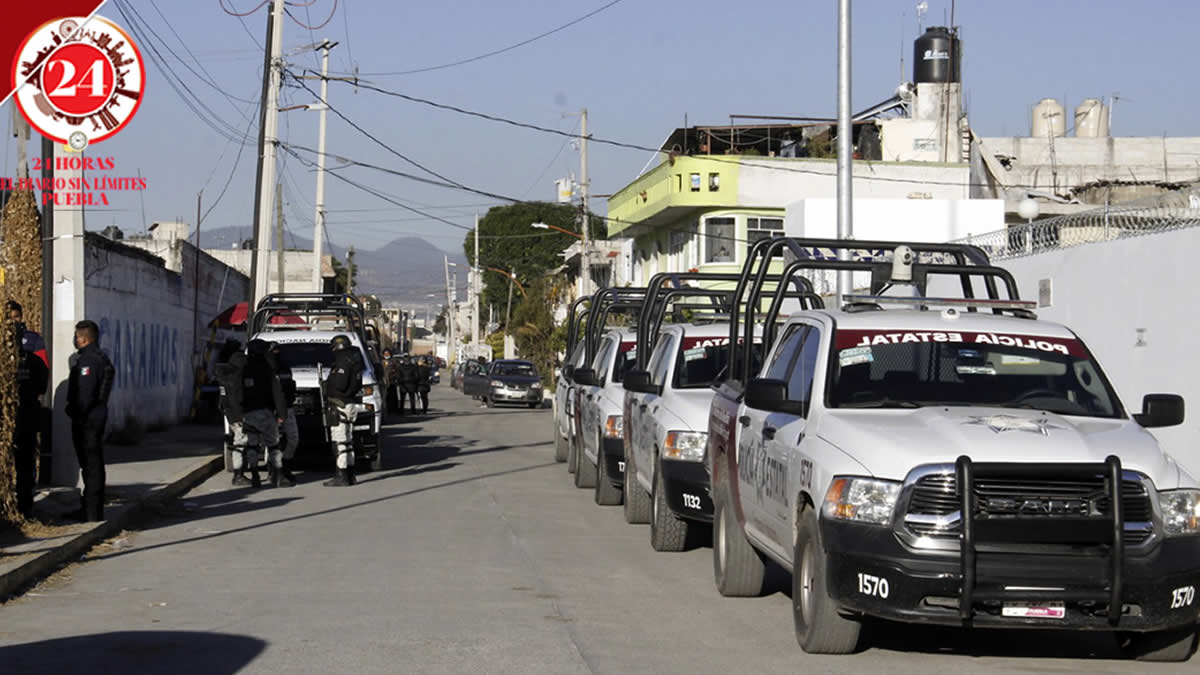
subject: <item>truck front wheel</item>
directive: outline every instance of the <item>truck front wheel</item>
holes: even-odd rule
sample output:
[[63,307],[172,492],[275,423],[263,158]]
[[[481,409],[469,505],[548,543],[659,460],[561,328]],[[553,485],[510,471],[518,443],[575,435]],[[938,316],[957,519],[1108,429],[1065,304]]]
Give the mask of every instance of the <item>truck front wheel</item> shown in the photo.
[[792,585],[793,616],[797,641],[805,652],[819,654],[849,654],[858,650],[862,623],[841,616],[828,592],[824,551],[820,545],[817,520],[814,508],[806,504],[798,515],[796,540],[794,546]]

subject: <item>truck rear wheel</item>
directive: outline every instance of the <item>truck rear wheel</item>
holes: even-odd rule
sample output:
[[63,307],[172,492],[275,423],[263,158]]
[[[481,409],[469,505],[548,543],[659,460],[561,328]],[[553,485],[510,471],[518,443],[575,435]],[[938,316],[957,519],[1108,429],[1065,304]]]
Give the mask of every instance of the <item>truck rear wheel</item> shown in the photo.
[[554,458],[556,462],[565,462],[568,458],[568,446],[566,438],[561,435],[556,427],[554,431],[555,437],[555,449]]
[[649,496],[637,481],[637,473],[635,461],[635,454],[632,448],[626,448],[626,467],[622,490],[623,494],[623,509],[626,522],[630,524],[642,524],[648,522],[650,514],[650,505]]
[[761,595],[764,587],[766,564],[758,552],[753,549],[736,519],[730,499],[728,486],[722,483],[715,492],[715,510],[713,542],[714,577],[718,591],[725,597],[752,597]]
[[1189,660],[1197,647],[1197,627],[1193,626],[1146,633],[1128,633],[1120,635],[1124,639],[1123,652],[1139,661],[1156,662],[1181,662]]
[[661,460],[655,468],[654,490],[651,499],[652,509],[650,525],[651,544],[653,549],[660,552],[679,552],[685,549],[688,537],[689,523],[676,517],[671,511],[667,502],[665,483],[662,473]]
[[597,505],[608,506],[621,504],[622,491],[614,485],[609,470],[607,458],[604,451],[602,439],[597,439],[598,446],[597,467],[597,478],[595,483],[594,500]]
[[858,650],[862,626],[860,622],[841,616],[828,592],[824,551],[820,545],[817,519],[813,508],[805,504],[798,515],[796,539],[794,545],[792,588],[793,616],[797,641],[806,653],[823,654],[849,654]]
[[577,488],[594,488],[596,484],[598,470],[597,465],[592,463],[586,456],[581,443],[577,440],[576,445],[577,464],[574,476],[574,483]]

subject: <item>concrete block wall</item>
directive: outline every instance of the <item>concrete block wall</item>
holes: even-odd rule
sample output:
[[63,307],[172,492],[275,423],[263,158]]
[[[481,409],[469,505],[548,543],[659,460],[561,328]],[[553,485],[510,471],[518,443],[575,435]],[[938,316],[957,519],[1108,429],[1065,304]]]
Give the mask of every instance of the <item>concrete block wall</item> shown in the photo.
[[[207,255],[200,256],[200,312],[195,313],[195,248],[185,243],[181,251],[182,273],[167,269],[162,259],[148,252],[89,234],[85,243],[85,314],[100,325],[102,346],[118,371],[109,408],[111,428],[121,429],[131,417],[143,424],[173,423],[188,415],[193,394],[193,357],[199,339],[208,335],[203,328],[217,313],[245,297],[249,280]],[[201,326],[201,335],[197,336],[196,325]]]
[[1051,305],[1036,310],[1040,318],[1064,323],[1078,333],[1098,359],[1130,413],[1140,411],[1142,396],[1148,393],[1176,393],[1184,396],[1188,407],[1186,423],[1178,427],[1153,430],[1167,451],[1200,480],[1200,383],[1196,363],[1196,334],[1200,327],[1200,317],[1194,309],[1200,305],[1200,289],[1194,280],[1194,252],[1200,243],[1200,227],[1140,237],[1096,243],[1000,262],[1016,276],[1023,298],[1038,299],[1039,280],[1051,280]]

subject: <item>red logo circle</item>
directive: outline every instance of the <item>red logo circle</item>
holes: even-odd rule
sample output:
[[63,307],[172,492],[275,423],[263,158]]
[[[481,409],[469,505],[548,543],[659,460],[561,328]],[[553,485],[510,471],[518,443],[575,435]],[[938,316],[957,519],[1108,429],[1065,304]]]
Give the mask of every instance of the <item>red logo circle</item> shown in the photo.
[[29,124],[44,136],[70,145],[77,150],[110,137],[131,120],[140,105],[145,85],[145,65],[139,50],[130,37],[112,21],[99,16],[69,17],[47,23],[32,32],[17,50],[12,65],[13,81],[19,83],[13,98]]

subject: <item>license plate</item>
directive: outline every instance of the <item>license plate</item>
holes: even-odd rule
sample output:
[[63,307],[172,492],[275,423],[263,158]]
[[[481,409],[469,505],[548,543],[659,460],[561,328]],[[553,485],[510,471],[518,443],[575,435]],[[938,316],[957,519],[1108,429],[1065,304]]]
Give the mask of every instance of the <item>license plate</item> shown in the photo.
[[1054,619],[1065,619],[1065,607],[1063,602],[1028,603],[1007,602],[1002,605],[1002,615],[1008,617]]
[[357,431],[371,430],[371,425],[356,425],[352,428]]

